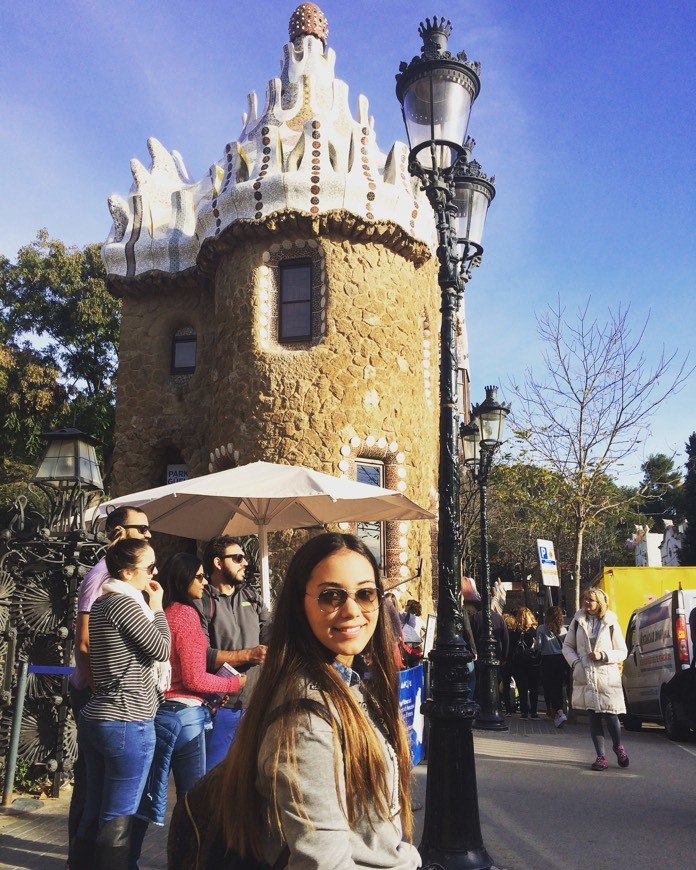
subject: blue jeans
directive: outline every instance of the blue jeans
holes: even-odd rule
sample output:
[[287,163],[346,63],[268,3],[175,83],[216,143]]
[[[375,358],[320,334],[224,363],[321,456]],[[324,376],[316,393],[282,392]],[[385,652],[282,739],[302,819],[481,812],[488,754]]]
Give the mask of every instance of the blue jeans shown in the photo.
[[207,756],[206,763],[207,771],[209,771],[224,759],[234,739],[243,711],[220,707],[213,718],[213,728],[206,732],[206,748]]
[[85,805],[78,830],[80,836],[86,836],[92,824],[98,820],[100,828],[104,823],[120,816],[130,816],[136,812],[155,750],[155,735],[154,720],[126,721],[86,720],[81,715],[78,727],[78,740],[86,761],[86,784]]
[[138,811],[138,816],[161,826],[165,823],[169,771],[173,771],[178,799],[182,796],[206,773],[206,752],[205,729],[212,719],[210,709],[204,706],[188,706],[180,702],[167,700],[159,706],[155,719],[156,747],[152,764]]

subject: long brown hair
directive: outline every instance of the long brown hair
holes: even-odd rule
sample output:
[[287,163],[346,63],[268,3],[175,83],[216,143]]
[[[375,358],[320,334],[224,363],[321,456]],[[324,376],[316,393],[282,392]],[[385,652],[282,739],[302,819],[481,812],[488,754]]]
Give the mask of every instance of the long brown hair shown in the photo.
[[515,624],[515,629],[522,632],[525,632],[530,629],[537,627],[537,621],[532,611],[526,607],[521,607],[517,612]]
[[[317,688],[331,716],[335,747],[343,747],[345,779],[350,783],[342,809],[350,825],[375,806],[379,816],[388,819],[390,794],[384,755],[365,714],[333,666],[331,655],[315,636],[305,614],[305,590],[313,569],[323,560],[346,548],[365,557],[373,569],[376,587],[384,591],[375,559],[360,539],[352,535],[325,533],[309,540],[294,554],[277,600],[267,655],[249,706],[241,722],[231,749],[227,756],[218,806],[228,847],[244,856],[252,854],[261,860],[264,835],[270,818],[256,789],[257,761],[269,714],[282,703],[282,718],[293,722],[307,714],[301,710],[302,688],[307,680]],[[374,719],[379,722],[398,758],[400,813],[405,835],[410,838],[412,828],[409,747],[398,704],[397,671],[389,622],[380,609],[377,626],[365,652],[370,661],[370,678],[364,682],[367,704]],[[297,767],[293,727],[280,727],[273,757],[275,772],[283,755]],[[296,812],[305,813],[300,788],[292,797]],[[344,772],[335,768],[337,798],[340,804],[339,778]],[[279,828],[280,811],[277,803],[270,809]]]
[[556,636],[560,634],[563,627],[564,620],[564,616],[562,608],[558,606],[552,606],[547,609],[545,615],[545,624],[549,631]]

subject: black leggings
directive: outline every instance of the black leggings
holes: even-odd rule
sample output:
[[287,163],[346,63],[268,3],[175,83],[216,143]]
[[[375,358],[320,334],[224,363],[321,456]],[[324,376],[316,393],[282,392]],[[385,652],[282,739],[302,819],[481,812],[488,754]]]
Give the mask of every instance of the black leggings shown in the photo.
[[605,755],[605,741],[603,727],[603,721],[606,722],[608,731],[612,741],[612,746],[615,747],[621,744],[621,728],[618,715],[610,713],[598,713],[592,710],[588,710],[590,722],[590,733],[595,749],[597,755]]
[[562,654],[541,655],[541,671],[544,694],[549,709],[557,712],[563,710],[563,689],[566,678],[567,665]]

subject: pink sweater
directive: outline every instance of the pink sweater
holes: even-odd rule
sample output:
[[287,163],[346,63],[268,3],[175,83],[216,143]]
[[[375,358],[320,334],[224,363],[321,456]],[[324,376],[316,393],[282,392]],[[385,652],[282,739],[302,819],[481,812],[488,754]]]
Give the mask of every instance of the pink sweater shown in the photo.
[[201,698],[207,694],[216,693],[231,693],[238,692],[240,687],[238,677],[219,677],[206,671],[206,654],[208,642],[200,623],[200,618],[193,606],[174,602],[165,611],[171,634],[171,645],[170,662],[172,671],[170,688],[165,694],[166,698],[179,697]]

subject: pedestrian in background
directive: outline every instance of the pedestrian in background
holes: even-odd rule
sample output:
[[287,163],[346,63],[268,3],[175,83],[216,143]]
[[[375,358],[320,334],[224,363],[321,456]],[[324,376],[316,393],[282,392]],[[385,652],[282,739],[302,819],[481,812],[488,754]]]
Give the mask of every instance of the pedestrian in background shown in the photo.
[[563,644],[567,631],[564,625],[564,615],[561,607],[553,606],[546,610],[544,623],[537,628],[535,647],[541,654],[541,676],[544,695],[547,706],[547,715],[553,716],[555,725],[558,729],[568,720],[563,707],[563,689],[566,682],[567,664],[563,655]]
[[523,719],[531,718],[535,720],[539,718],[537,711],[540,662],[540,656],[535,647],[537,624],[536,618],[530,609],[526,607],[521,607],[516,615],[515,624],[510,640],[511,669],[518,689],[521,715]]
[[398,608],[398,600],[395,594],[391,592],[387,592],[384,596],[383,605],[384,612],[390,626],[393,639],[393,646],[396,663],[399,669],[404,669],[408,666],[405,660],[405,651],[403,647],[403,630]]
[[422,618],[422,606],[416,599],[409,599],[406,604],[404,611],[400,615],[404,641],[410,644],[417,643],[422,643],[425,627],[425,623]]
[[203,564],[209,583],[204,587],[202,599],[193,602],[200,616],[203,629],[208,639],[207,670],[214,675],[224,663],[247,676],[246,683],[238,693],[231,694],[226,702],[220,706],[213,721],[213,728],[206,732],[206,764],[209,771],[224,758],[233,740],[244,710],[248,704],[265,658],[267,639],[270,633],[271,615],[259,593],[247,582],[246,573],[248,561],[239,539],[228,535],[215,537],[208,542],[203,553]]
[[[499,613],[492,609],[490,613],[492,626],[492,633],[495,644],[493,652],[497,660],[501,663],[509,657],[509,632],[505,621]],[[475,600],[472,604],[473,611],[470,616],[470,626],[475,648],[482,656],[485,639],[484,618],[482,610],[482,603]],[[475,657],[475,678],[477,691],[473,698],[478,699],[480,688],[480,668],[481,658]],[[497,672],[496,686],[499,684],[501,674],[499,665]]]
[[620,767],[628,767],[629,760],[621,740],[621,728],[618,716],[626,711],[621,682],[620,664],[626,658],[627,650],[622,632],[616,614],[608,609],[608,599],[606,593],[598,588],[590,588],[583,595],[583,608],[575,614],[568,630],[563,647],[563,653],[572,670],[572,707],[589,711],[590,732],[596,753],[596,759],[591,766],[592,770],[601,771],[608,767],[605,750],[604,722],[612,740],[612,747]]
[[[502,702],[506,715],[511,716],[517,709],[516,686],[513,689],[513,681],[512,668],[510,658],[510,640],[508,642],[508,652],[506,657],[501,663],[500,672],[500,682],[501,686]],[[515,616],[510,613],[505,613],[501,615],[508,631],[508,637],[511,638],[515,627]]]

